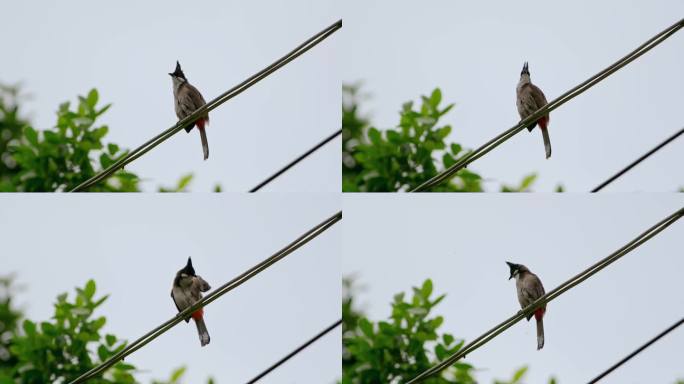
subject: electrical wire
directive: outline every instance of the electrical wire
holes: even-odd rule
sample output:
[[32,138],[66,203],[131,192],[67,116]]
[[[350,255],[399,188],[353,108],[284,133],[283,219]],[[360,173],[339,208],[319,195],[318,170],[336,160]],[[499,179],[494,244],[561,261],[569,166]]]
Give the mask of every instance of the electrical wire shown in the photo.
[[683,318],[677,322],[664,331],[659,334],[640,347],[599,375],[587,384],[592,384],[596,383],[635,356],[647,348],[658,340],[666,335],[684,323],[684,318]]
[[343,323],[341,318],[334,323],[300,346],[262,372],[246,383],[247,384],[251,384],[255,383],[259,380],[294,356],[325,335]]
[[610,66],[560,96],[521,121],[511,128],[492,139],[480,147],[457,160],[454,164],[445,170],[431,178],[409,192],[420,192],[428,190],[453,176],[455,173],[464,168],[470,163],[484,155],[506,141],[532,123],[537,121],[540,117],[549,113],[563,104],[582,93],[656,46],[675,33],[684,26],[684,19],[680,19],[679,21],[656,35],[628,54]]
[[636,248],[656,235],[666,228],[670,226],[684,215],[684,207],[680,209],[647,230],[616,251],[565,282],[560,285],[553,290],[547,293],[513,316],[489,330],[466,345],[459,351],[453,354],[441,362],[405,383],[408,384],[417,383],[441,371],[454,363],[461,358],[472,352],[503,332],[522,319],[539,307],[553,300],[565,292],[574,287]]
[[81,383],[96,376],[126,357],[144,346],[173,327],[198,309],[206,306],[226,293],[232,290],[290,254],[322,233],[343,218],[341,210],[314,227],[286,246],[269,257],[208,294],[203,298],[191,306],[180,312],[175,316],[141,337],[99,365],[84,373],[70,383],[74,384]]
[[272,175],[250,190],[248,192],[252,193],[257,191],[270,182],[288,170],[302,160],[307,157],[342,133],[342,128],[332,134],[298,157],[282,168]]
[[140,157],[196,120],[199,116],[209,112],[246,90],[277,70],[284,66],[310,49],[327,38],[342,27],[342,20],[339,20],[330,26],[313,36],[293,50],[270,65],[239,84],[230,89],[196,110],[185,118],[180,120],[174,125],[146,142],[92,177],[69,191],[74,192],[81,191],[110,176],[115,172]]
[[606,186],[630,170],[647,158],[671,142],[684,133],[684,127],[677,132],[655,147],[621,170],[598,186],[591,190],[592,194],[598,192]]

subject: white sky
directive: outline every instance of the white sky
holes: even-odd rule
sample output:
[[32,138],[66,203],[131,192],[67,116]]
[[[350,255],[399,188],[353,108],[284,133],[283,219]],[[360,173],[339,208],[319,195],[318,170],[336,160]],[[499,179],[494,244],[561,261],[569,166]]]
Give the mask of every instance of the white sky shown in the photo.
[[[431,194],[416,196],[386,195],[346,196],[344,202],[344,242],[343,275],[358,273],[358,282],[367,287],[358,297],[363,308],[374,321],[389,318],[392,295],[402,291],[408,292],[427,278],[433,278],[435,293],[448,295],[434,313],[446,318],[441,330],[470,341],[520,310],[506,260],[524,264],[540,277],[547,292],[620,247],[682,206],[683,198],[677,194],[649,195],[558,195],[542,194],[520,196]],[[553,374],[563,383],[586,382],[682,317],[681,272],[684,268],[681,251],[684,222],[680,220],[640,247],[550,303],[545,318],[546,345],[537,352],[534,323],[520,322],[469,356],[467,360],[480,370],[476,377],[483,383],[491,383],[493,378],[508,379],[516,368],[529,364],[527,383],[543,383]],[[684,378],[684,367],[681,363],[681,346],[684,341],[684,329],[678,329],[601,382],[607,383],[672,383],[678,378]]]
[[[97,282],[98,296],[109,294],[109,298],[94,315],[108,317],[104,331],[132,341],[175,315],[177,311],[170,297],[171,284],[176,272],[184,266],[188,256],[192,256],[196,272],[216,288],[269,256],[340,209],[339,197],[329,194],[301,195],[283,194],[219,196],[218,195],[84,195],[74,196],[22,195],[0,195],[0,232],[4,234],[2,273],[15,272],[19,283],[28,288],[17,297],[29,318],[39,321],[48,320],[53,314],[53,304],[58,293],[68,292],[72,298],[75,286],[81,287],[91,278]],[[206,307],[205,316],[212,343],[201,349],[194,324],[181,323],[126,359],[145,372],[135,375],[145,384],[152,378],[166,379],[174,368],[187,364],[186,383],[202,383],[211,375],[221,383],[245,382],[340,318],[340,228],[338,223],[297,251]],[[326,383],[340,377],[340,330],[336,329],[263,379],[262,383]]]
[[[469,148],[476,148],[519,121],[515,103],[515,88],[524,61],[529,61],[532,81],[542,89],[550,101],[616,61],[657,33],[676,22],[684,13],[684,2],[675,0],[639,1],[575,1],[566,3],[535,1],[451,2],[438,1],[412,2],[380,1],[366,2],[355,0],[345,6],[343,45],[345,64],[341,67],[343,82],[364,81],[364,89],[373,96],[365,108],[378,128],[396,127],[401,104],[409,100],[417,100],[437,87],[442,88],[444,101],[457,103],[455,107],[443,120],[454,127],[448,141],[456,141]],[[680,31],[653,50],[552,113],[549,130],[553,149],[552,158],[545,161],[541,133],[524,131],[474,163],[471,168],[489,180],[488,190],[497,190],[500,183],[517,183],[528,173],[537,172],[540,176],[533,190],[550,192],[560,182],[570,191],[588,191],[681,128],[683,123],[681,90],[684,85],[684,32]],[[674,191],[683,186],[684,141],[680,137],[609,187],[604,191]]]
[[[20,82],[34,98],[24,106],[35,126],[42,129],[54,126],[56,107],[65,100],[73,101],[96,86],[104,103],[114,103],[101,122],[111,126],[107,139],[131,150],[176,122],[169,74],[179,60],[189,81],[197,87],[208,101],[257,72],[340,18],[331,1],[300,0],[284,2],[204,1],[200,2],[164,1],[98,3],[82,0],[59,3],[32,0],[3,4],[4,19],[0,26],[4,53],[0,83]],[[225,191],[246,191],[341,127],[339,30],[315,48],[212,112],[208,131],[210,158],[203,162],[198,134],[181,132],[128,167],[144,179],[143,190],[154,191],[159,185],[172,186],[182,175],[192,172],[196,177],[190,187],[191,191],[210,191],[219,182]],[[263,189],[277,191],[340,191],[340,174],[328,172],[340,165],[339,137]]]

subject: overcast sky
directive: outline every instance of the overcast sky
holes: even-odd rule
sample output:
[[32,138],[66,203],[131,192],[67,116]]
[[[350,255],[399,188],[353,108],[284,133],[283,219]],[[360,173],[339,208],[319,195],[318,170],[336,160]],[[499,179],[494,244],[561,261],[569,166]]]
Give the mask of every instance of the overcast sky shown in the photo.
[[[434,312],[446,319],[440,330],[470,341],[520,310],[506,261],[524,264],[539,276],[547,292],[619,248],[650,227],[682,207],[684,199],[676,194],[660,195],[568,195],[558,196],[543,194],[524,196],[435,194],[415,196],[393,194],[380,196],[346,196],[344,203],[344,242],[343,275],[357,273],[359,283],[367,288],[358,296],[362,307],[373,321],[388,319],[393,295],[419,285],[427,278],[433,278],[435,294],[448,294]],[[553,374],[563,383],[586,382],[684,316],[684,299],[681,294],[682,248],[684,221],[680,220],[640,247],[550,303],[545,318],[545,347],[537,352],[534,322],[519,322],[483,347],[468,355],[467,361],[479,369],[476,376],[483,383],[491,383],[493,378],[508,379],[519,366],[530,365],[526,383],[543,383]],[[684,342],[684,329],[678,329],[605,379],[604,383],[672,383],[678,378],[684,378],[684,368],[681,363],[681,346]]]
[[[54,127],[58,104],[85,94],[93,87],[98,88],[102,102],[114,104],[100,122],[111,126],[106,140],[133,149],[175,123],[170,73],[178,59],[189,81],[199,89],[208,101],[254,74],[340,18],[331,1],[300,0],[284,2],[205,1],[201,2],[163,1],[98,3],[82,0],[59,3],[32,0],[4,3],[0,34],[3,38],[3,64],[0,83],[22,83],[24,91],[32,95],[32,100],[22,106],[36,127],[43,129]],[[212,112],[208,131],[210,158],[203,162],[199,134],[181,132],[126,168],[144,178],[143,189],[153,192],[159,185],[172,186],[184,174],[195,173],[191,191],[210,191],[217,182],[227,191],[246,191],[307,150],[340,127],[340,45],[338,32],[302,56]],[[339,137],[265,188],[276,191],[340,191],[341,185],[339,173],[331,173],[330,169],[338,170],[340,162]]]
[[[524,60],[528,61],[532,79],[544,92],[550,101],[605,68],[681,18],[684,13],[684,2],[675,0],[639,1],[595,1],[583,0],[563,3],[539,1],[453,2],[437,1],[411,2],[382,1],[368,2],[356,0],[344,8],[345,32],[343,36],[344,64],[341,68],[343,82],[364,81],[363,89],[373,95],[364,108],[378,128],[395,127],[398,122],[398,112],[405,101],[418,100],[438,86],[443,90],[443,100],[457,105],[442,121],[454,127],[447,140],[458,142],[469,148],[476,148],[518,122],[519,118],[515,104],[515,89]],[[497,190],[500,183],[518,183],[524,175],[537,171],[539,178],[533,189],[537,191],[551,191],[561,182],[568,191],[588,191],[684,126],[682,110],[682,88],[684,84],[684,32],[680,31],[636,61],[551,113],[549,130],[553,149],[552,158],[545,160],[540,131],[522,132],[469,167],[488,179],[487,190]],[[684,185],[684,139],[680,138],[610,186],[605,191],[675,191]]]
[[[18,282],[27,288],[16,299],[31,320],[46,321],[53,315],[53,304],[58,294],[68,292],[72,299],[75,286],[82,287],[89,278],[97,282],[97,295],[111,295],[94,315],[108,317],[104,331],[132,341],[175,315],[177,311],[170,297],[173,277],[191,255],[196,272],[216,288],[269,256],[339,210],[339,197],[327,194],[310,195],[269,194],[265,195],[233,195],[232,199],[214,195],[61,196],[57,205],[53,195],[0,195],[0,232],[4,235],[2,273],[16,272]],[[188,368],[184,383],[203,383],[211,375],[221,383],[245,382],[337,320],[340,315],[340,228],[337,224],[292,254],[206,307],[205,318],[212,342],[202,349],[194,325],[181,323],[126,359],[144,372],[135,375],[145,384],[152,378],[165,379],[176,368],[185,364]],[[261,381],[265,383],[329,383],[340,377],[340,332],[337,328]]]

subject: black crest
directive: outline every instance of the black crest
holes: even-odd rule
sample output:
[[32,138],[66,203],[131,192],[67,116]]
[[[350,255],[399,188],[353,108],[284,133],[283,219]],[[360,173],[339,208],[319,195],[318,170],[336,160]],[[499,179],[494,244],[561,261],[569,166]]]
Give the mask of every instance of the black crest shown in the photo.
[[520,269],[520,265],[506,261],[510,269],[510,273],[509,280],[514,277],[515,273]]
[[175,70],[173,73],[169,73],[169,75],[181,78],[187,80],[184,74],[178,61],[177,61]]
[[190,257],[189,256],[186,266],[179,272],[184,273],[190,276],[195,276],[195,271],[192,265],[192,262]]
[[521,75],[525,74],[529,75],[528,62],[525,62],[523,68],[521,72]]

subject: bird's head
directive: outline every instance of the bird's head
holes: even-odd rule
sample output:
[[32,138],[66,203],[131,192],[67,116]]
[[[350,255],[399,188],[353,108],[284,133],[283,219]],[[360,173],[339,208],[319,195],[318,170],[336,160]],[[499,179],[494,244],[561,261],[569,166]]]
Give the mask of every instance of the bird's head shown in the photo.
[[507,265],[509,266],[510,272],[509,280],[515,277],[521,273],[522,272],[529,272],[529,270],[524,265],[512,263],[507,261]]
[[177,60],[176,67],[174,71],[174,72],[168,74],[173,78],[174,83],[179,82],[177,83],[187,82],[187,80],[184,74],[178,61]]
[[192,277],[196,276],[194,268],[193,268],[191,259],[189,256],[187,263],[185,267],[178,271],[177,275],[182,278],[191,277]]
[[524,64],[521,72],[521,76],[527,75],[529,78],[530,74],[528,66],[528,62],[524,62]]

